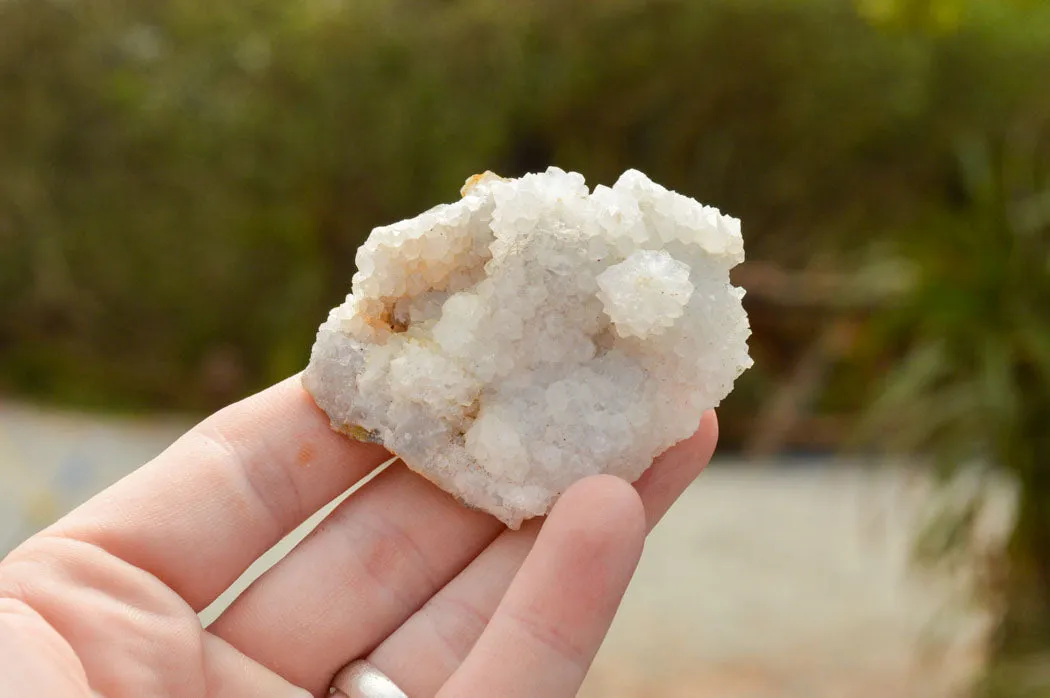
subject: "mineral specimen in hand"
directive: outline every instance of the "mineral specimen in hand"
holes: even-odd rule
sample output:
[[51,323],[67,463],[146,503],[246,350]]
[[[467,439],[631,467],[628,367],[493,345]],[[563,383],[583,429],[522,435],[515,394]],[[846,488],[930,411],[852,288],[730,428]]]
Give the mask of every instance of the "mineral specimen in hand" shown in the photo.
[[546,513],[561,492],[585,476],[606,471],[633,482],[647,469],[653,457],[696,430],[703,411],[718,404],[751,362],[747,352],[748,322],[741,303],[744,291],[731,285],[728,271],[745,257],[739,221],[656,184],[636,170],[626,171],[612,187],[598,186],[590,193],[581,175],[554,168],[508,181],[489,173],[468,179],[458,202],[433,208],[413,219],[374,229],[357,254],[352,293],[321,325],[303,383],[337,429],[356,438],[382,443],[412,468],[470,506],[488,511],[515,529],[524,519]]

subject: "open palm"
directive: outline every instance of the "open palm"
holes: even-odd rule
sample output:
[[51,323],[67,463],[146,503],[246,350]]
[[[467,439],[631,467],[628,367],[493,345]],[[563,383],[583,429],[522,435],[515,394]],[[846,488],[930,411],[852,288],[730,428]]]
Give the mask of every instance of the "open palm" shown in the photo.
[[609,476],[590,477],[568,491],[545,522],[534,521],[513,532],[486,514],[467,509],[399,463],[387,469],[345,500],[315,531],[244,592],[209,628],[202,627],[197,615],[275,542],[390,457],[381,447],[354,442],[333,432],[295,377],[217,413],[186,434],[161,455],[16,549],[0,564],[0,695],[66,698],[221,697],[283,698],[326,695],[334,674],[354,659],[367,657],[411,696],[487,696],[567,698],[576,694],[635,568],[647,532],[707,462],[718,434],[713,412],[706,414],[696,435],[662,455],[633,488]]

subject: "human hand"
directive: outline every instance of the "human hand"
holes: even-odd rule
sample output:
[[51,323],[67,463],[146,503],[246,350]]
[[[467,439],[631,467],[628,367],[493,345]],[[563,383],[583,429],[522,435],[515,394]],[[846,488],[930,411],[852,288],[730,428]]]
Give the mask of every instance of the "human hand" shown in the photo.
[[0,696],[43,698],[240,697],[277,698],[327,695],[334,673],[355,659],[367,658],[411,696],[561,698],[575,695],[607,630],[641,553],[644,536],[709,460],[718,434],[713,411],[705,415],[697,434],[663,454],[633,487],[608,475],[588,478],[566,491],[548,518],[510,532],[488,514],[469,510],[398,462],[351,495],[308,537],[254,583],[206,630],[197,615],[279,539],[390,457],[381,447],[355,442],[331,431],[325,417],[294,377],[215,414],[183,436],[164,453],[18,547],[0,563]]

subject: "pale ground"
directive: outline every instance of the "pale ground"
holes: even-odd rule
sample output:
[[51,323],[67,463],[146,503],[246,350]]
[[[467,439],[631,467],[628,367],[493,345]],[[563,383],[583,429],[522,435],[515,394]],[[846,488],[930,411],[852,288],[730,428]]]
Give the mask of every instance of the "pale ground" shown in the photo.
[[[967,695],[966,686],[980,669],[996,618],[994,608],[975,593],[975,578],[986,573],[1012,523],[1014,494],[1008,482],[960,479],[947,500],[926,476],[891,467],[873,468],[851,463],[744,464],[716,461],[687,493],[650,538],[639,571],[581,696],[588,698],[797,698],[947,698]],[[188,424],[178,420],[133,421],[92,418],[0,404],[0,553],[163,448]],[[922,568],[910,562],[915,532],[938,501],[958,501],[978,492],[988,497],[969,550],[951,570]],[[243,577],[239,588],[279,557],[303,534],[295,533]],[[203,614],[207,621],[237,592],[237,587]]]

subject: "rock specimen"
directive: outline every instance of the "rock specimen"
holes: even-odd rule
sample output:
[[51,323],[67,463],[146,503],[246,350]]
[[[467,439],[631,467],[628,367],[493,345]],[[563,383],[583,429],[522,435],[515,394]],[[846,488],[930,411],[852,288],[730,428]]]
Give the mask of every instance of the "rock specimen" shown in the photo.
[[585,476],[606,471],[633,482],[647,469],[653,457],[695,431],[703,412],[719,403],[751,361],[747,353],[748,321],[741,302],[744,292],[730,284],[728,271],[745,257],[739,221],[656,184],[639,171],[627,170],[612,187],[598,186],[590,193],[581,175],[554,168],[508,181],[488,172],[466,181],[460,201],[434,208],[410,220],[374,229],[357,254],[352,292],[320,327],[303,383],[336,428],[354,438],[382,443],[413,469],[470,506],[488,511],[515,529],[525,519],[546,513],[561,492]]

